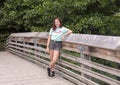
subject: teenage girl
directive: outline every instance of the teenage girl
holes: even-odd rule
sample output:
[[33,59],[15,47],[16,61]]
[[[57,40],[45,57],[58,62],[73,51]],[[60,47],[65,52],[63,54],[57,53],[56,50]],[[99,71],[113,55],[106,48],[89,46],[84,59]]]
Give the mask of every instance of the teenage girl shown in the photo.
[[55,76],[55,64],[57,61],[59,56],[60,50],[62,46],[62,41],[64,40],[64,36],[68,35],[72,33],[72,30],[69,29],[63,26],[62,25],[60,18],[55,18],[54,23],[53,21],[53,26],[50,30],[47,43],[47,48],[46,49],[48,53],[49,51],[50,59],[50,63],[48,68],[47,69],[48,76],[51,77]]

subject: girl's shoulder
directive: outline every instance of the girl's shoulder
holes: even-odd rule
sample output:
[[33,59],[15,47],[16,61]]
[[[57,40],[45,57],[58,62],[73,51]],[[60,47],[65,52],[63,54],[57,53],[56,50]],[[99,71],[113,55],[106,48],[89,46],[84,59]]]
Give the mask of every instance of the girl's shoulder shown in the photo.
[[62,29],[64,30],[69,29],[63,26]]
[[62,26],[62,29],[68,29],[66,27]]

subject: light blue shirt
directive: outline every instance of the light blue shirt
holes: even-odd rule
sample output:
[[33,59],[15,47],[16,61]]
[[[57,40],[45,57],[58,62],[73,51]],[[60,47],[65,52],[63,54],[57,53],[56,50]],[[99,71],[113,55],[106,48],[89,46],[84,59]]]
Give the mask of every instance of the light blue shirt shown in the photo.
[[69,30],[67,28],[63,27],[61,28],[56,28],[56,30],[52,30],[52,27],[50,30],[49,35],[51,36],[51,40],[58,41],[62,41],[62,36]]

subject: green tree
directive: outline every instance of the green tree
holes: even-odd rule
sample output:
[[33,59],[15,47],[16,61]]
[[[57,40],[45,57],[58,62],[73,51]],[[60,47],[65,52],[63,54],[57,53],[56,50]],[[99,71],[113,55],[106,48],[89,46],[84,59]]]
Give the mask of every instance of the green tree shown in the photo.
[[1,36],[2,38],[2,34],[6,33],[7,34],[6,36],[13,32],[17,32],[34,31],[47,31],[51,28],[53,21],[55,17],[59,17],[62,19],[63,25],[73,30],[73,32],[78,33],[98,34],[107,35],[112,35],[119,36],[120,34],[120,25],[119,27],[120,19],[120,0],[1,0],[0,3],[0,26]]

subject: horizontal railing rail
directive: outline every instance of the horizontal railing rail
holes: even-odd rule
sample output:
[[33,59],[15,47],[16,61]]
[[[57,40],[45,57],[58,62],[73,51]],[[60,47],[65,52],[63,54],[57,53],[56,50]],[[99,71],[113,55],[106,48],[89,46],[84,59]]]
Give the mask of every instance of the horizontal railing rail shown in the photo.
[[[120,85],[120,37],[110,36],[93,35],[79,34],[72,34],[68,36],[67,35],[64,42],[63,40],[63,46],[60,55],[59,59],[57,62],[56,67],[56,71],[59,75],[68,80],[78,85]],[[12,53],[13,53],[24,58],[29,60],[40,65],[44,67],[48,67],[48,66],[50,59],[49,55],[46,51],[46,46],[48,33],[46,32],[31,32],[29,33],[14,33],[10,35],[6,42],[6,49]]]

